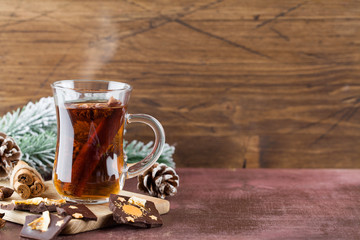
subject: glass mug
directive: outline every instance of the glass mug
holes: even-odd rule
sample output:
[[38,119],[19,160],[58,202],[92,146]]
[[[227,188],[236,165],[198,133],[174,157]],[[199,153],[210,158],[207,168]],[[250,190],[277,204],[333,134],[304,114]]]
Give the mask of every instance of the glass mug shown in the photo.
[[[163,150],[165,142],[165,134],[162,126],[154,117],[144,114],[127,114],[127,108],[132,88],[129,84],[113,81],[91,80],[65,80],[56,82],[51,85],[53,90],[57,116],[58,134],[56,152],[53,171],[53,182],[58,193],[67,200],[82,203],[102,203],[107,202],[110,194],[118,194],[124,185],[125,179],[134,177],[142,173],[152,166],[160,156]],[[123,136],[126,123],[138,122],[147,124],[152,128],[155,134],[154,146],[150,154],[142,160],[129,168],[126,163],[126,156],[123,149]]]

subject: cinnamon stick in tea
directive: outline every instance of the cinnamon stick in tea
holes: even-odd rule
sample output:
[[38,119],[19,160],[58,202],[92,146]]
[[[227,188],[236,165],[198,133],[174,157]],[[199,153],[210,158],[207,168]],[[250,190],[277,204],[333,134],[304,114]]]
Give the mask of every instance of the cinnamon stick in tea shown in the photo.
[[[119,111],[119,109],[113,111],[110,115],[103,119],[89,137],[86,143],[84,144],[73,162],[71,179],[71,183],[65,183],[63,186],[65,192],[72,195],[76,196],[81,197],[88,181],[96,168],[101,158],[106,152],[109,147],[120,129],[124,121],[123,119],[125,116],[125,110]],[[117,106],[121,106],[121,103],[117,101],[112,97],[107,104],[109,108]]]

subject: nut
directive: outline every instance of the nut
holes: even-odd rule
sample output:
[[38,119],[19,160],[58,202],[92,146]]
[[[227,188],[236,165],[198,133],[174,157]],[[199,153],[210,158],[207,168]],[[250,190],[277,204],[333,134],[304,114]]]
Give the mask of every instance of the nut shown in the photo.
[[83,215],[80,213],[76,213],[72,214],[73,217],[77,219],[82,218],[83,218]]
[[129,216],[125,218],[127,219],[126,220],[129,222],[134,222],[134,218]]
[[143,207],[144,209],[146,202],[146,200],[144,199],[133,196],[134,197],[132,197],[127,201],[131,204],[136,205],[140,207]]
[[64,224],[64,220],[60,220],[56,223],[57,224],[55,225],[60,227]]

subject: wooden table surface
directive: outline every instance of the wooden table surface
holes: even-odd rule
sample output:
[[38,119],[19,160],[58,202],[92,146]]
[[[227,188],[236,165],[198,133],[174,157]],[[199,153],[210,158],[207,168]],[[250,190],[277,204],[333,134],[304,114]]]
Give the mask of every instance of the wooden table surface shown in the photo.
[[[135,113],[146,113],[156,116],[164,125],[168,143],[176,145],[176,159],[179,167],[212,167],[241,168],[246,158],[248,167],[280,168],[359,168],[360,106],[360,89],[359,85],[360,69],[360,4],[358,0],[275,0],[160,0],[156,1],[140,0],[113,0],[109,1],[93,0],[58,0],[46,1],[0,0],[0,114],[24,105],[30,100],[34,101],[52,94],[49,84],[57,80],[68,79],[99,79],[124,81],[134,86],[128,111]],[[130,126],[126,137],[146,141],[154,139],[150,129]]]
[[[163,216],[164,225],[159,228],[141,230],[125,226],[120,226],[67,236],[60,235],[59,239],[69,240],[90,239],[214,239],[360,239],[360,170],[289,170],[267,169],[253,169],[239,170],[178,168],[181,181],[178,194],[170,199],[171,209],[169,213]],[[6,227],[0,231],[0,239],[5,240],[16,239],[19,234],[21,226],[15,224],[7,223]],[[127,189],[134,189],[135,181],[128,181]]]

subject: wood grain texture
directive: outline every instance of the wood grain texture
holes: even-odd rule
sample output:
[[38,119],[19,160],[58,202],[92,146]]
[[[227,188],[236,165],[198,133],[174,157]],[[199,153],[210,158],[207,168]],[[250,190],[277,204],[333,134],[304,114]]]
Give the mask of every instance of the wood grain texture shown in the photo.
[[[108,202],[103,204],[91,205],[86,206],[98,217],[97,221],[85,221],[78,219],[73,219],[70,221],[62,232],[64,234],[74,234],[117,225],[117,224],[113,219],[113,215],[109,208]],[[169,212],[170,208],[170,203],[166,200],[128,191],[123,190],[120,194],[129,197],[134,196],[154,202],[155,205],[160,214],[164,214]],[[2,213],[5,213],[4,219],[11,222],[20,224],[24,224],[26,216],[33,214],[25,211],[1,210]],[[52,181],[48,181],[44,184],[46,184],[47,188],[46,192],[41,197],[52,199],[61,199],[56,191]],[[22,200],[18,194],[15,191],[11,198],[5,199],[4,201],[0,201],[0,204],[6,204],[11,203],[12,200]],[[0,182],[0,186],[7,186],[9,182]]]
[[[360,168],[359,128],[360,70],[360,5],[358,1],[324,0],[320,1],[210,0],[153,1],[137,0],[115,1],[41,1],[31,2],[15,0],[11,1],[0,1],[0,89],[1,114],[44,96],[51,95],[49,83],[63,79],[100,79],[124,81],[133,85],[134,89],[129,109],[133,113],[148,113],[158,118],[164,125],[168,143],[176,145],[175,161],[178,167],[242,167],[246,158],[246,167],[293,167],[298,168],[337,167]],[[138,126],[129,126],[127,139],[152,140],[152,131]]]
[[[60,240],[131,239],[157,239],[161,240],[176,239],[235,239],[322,239],[326,240],[349,239],[359,239],[360,211],[359,206],[360,190],[359,192],[360,170],[356,169],[256,169],[235,170],[223,169],[202,169],[178,168],[178,172],[181,180],[181,184],[177,195],[170,198],[171,206],[170,212],[162,216],[164,223],[163,227],[141,230],[128,226],[119,226],[73,235],[59,237]],[[1,240],[12,240],[19,234],[21,226],[7,223],[6,227],[0,231]],[[128,189],[133,191],[137,188],[134,180],[133,188]]]

